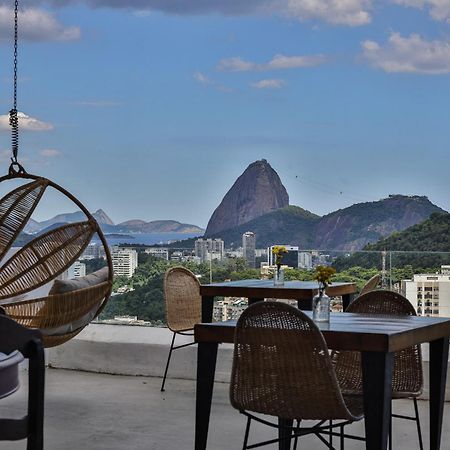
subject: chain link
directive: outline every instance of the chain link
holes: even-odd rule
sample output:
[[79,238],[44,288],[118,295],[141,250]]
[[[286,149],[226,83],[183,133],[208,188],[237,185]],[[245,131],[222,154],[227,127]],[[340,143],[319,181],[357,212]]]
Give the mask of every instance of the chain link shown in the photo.
[[11,128],[12,149],[13,157],[11,158],[12,162],[12,166],[18,164],[17,160],[19,147],[19,125],[17,107],[17,88],[18,48],[18,0],[15,0],[14,15],[14,75],[13,79],[14,83],[13,104],[13,109],[10,110],[10,114],[9,120]]

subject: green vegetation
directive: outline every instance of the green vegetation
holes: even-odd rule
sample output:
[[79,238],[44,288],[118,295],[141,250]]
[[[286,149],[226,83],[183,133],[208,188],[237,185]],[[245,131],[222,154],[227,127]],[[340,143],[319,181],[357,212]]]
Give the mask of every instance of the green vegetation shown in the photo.
[[344,270],[356,266],[367,268],[375,267],[381,270],[381,258],[380,251],[385,250],[394,252],[389,256],[392,267],[404,267],[411,266],[415,273],[437,272],[442,264],[450,264],[450,213],[434,213],[428,219],[401,232],[394,233],[387,238],[381,240],[374,244],[370,244],[365,247],[366,253],[362,252],[346,257],[339,257],[334,264],[337,270]]
[[[139,265],[133,278],[115,277],[113,290],[126,285],[135,290],[119,295],[112,296],[101,315],[100,319],[109,319],[119,315],[129,315],[136,316],[140,319],[159,324],[165,321],[163,290],[163,284],[164,274],[168,268],[180,265],[187,268],[197,275],[202,283],[208,283],[210,279],[210,269],[209,264],[198,264],[190,262],[181,263],[162,260],[143,253],[139,253]],[[253,278],[260,278],[260,270],[249,269],[243,259],[233,259],[224,264],[212,263],[212,282]]]
[[[101,315],[100,319],[109,319],[121,315],[133,315],[143,320],[150,321],[156,325],[163,324],[165,320],[163,292],[163,281],[165,271],[170,267],[182,265],[196,274],[202,283],[210,283],[210,269],[209,264],[197,264],[190,262],[182,263],[160,260],[144,253],[139,253],[139,266],[132,278],[116,277],[114,283],[114,290],[126,285],[135,290],[111,297],[105,309]],[[213,262],[211,267],[212,281],[217,282],[228,280],[251,279],[260,279],[260,270],[248,268],[243,259],[231,259],[224,263]],[[333,281],[355,282],[360,289],[368,279],[380,271],[375,268],[368,269],[360,267],[355,267],[341,271],[333,277]],[[314,279],[315,270],[287,269],[285,273],[285,280],[294,280],[309,281]],[[413,273],[412,266],[401,270],[394,271],[392,279],[399,280],[411,277]]]

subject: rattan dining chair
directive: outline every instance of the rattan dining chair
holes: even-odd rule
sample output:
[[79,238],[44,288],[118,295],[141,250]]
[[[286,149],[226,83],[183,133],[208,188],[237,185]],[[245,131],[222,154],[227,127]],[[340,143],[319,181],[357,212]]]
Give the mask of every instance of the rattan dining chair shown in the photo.
[[[420,449],[423,450],[423,444],[420,421],[417,403],[417,398],[421,395],[423,387],[423,376],[421,352],[420,345],[415,345],[407,349],[395,353],[392,386],[392,399],[412,398],[414,406],[414,416],[391,414],[389,448],[392,449],[392,417],[416,421]],[[346,312],[367,314],[416,316],[414,308],[406,298],[396,292],[384,290],[374,290],[359,297],[347,308]],[[360,352],[335,352],[332,356],[334,366],[343,392],[349,394],[357,394],[362,392],[362,377]]]
[[174,347],[176,334],[191,336],[194,334],[188,332],[193,330],[195,324],[201,322],[201,307],[200,284],[196,276],[190,271],[183,267],[174,267],[166,270],[164,281],[164,295],[166,310],[166,320],[168,328],[173,332],[172,340],[162,382],[161,391],[165,391],[165,384],[169,366],[173,350],[179,349],[185,347],[195,344],[195,341]]
[[[237,323],[235,334],[235,341],[230,390],[231,405],[247,417],[247,421],[243,449],[284,441],[284,448],[290,448],[290,439],[313,433],[329,448],[334,448],[324,436],[328,436],[329,441],[334,434],[340,436],[342,447],[344,438],[343,429],[345,425],[361,419],[363,415],[362,395],[342,395],[323,335],[314,322],[298,309],[281,302],[266,301],[253,304],[244,311]],[[252,419],[279,429],[279,438],[248,446],[249,431]],[[293,427],[293,420],[310,420],[319,421],[313,427]],[[256,413],[278,417],[278,424],[261,418]],[[331,427],[327,422],[332,419],[340,420]],[[334,428],[340,428],[340,433],[333,432]]]
[[363,295],[367,293],[376,289],[379,284],[381,280],[381,276],[379,274],[375,274],[377,275],[372,276],[366,283],[361,290],[359,295]]

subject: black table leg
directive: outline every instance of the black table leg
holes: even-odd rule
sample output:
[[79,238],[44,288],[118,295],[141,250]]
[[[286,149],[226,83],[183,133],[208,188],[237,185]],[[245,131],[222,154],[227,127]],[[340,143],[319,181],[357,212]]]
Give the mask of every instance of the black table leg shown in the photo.
[[390,419],[391,399],[391,390],[394,361],[394,354],[381,352],[362,352],[362,359],[363,383],[364,406],[366,439],[366,450],[386,450],[387,446]]
[[202,323],[210,323],[212,322],[213,314],[214,301],[214,297],[210,296],[202,296]]
[[292,429],[293,424],[293,420],[279,418],[278,423],[280,428],[278,433],[280,441],[279,442],[279,450],[290,450],[290,446],[292,437],[292,431],[291,429],[287,429],[284,427],[291,427]]
[[264,298],[248,298],[248,304],[249,306],[257,302],[264,301]]
[[353,294],[344,294],[346,295],[342,295],[342,301],[343,311],[345,312],[348,307],[353,300]]
[[218,345],[217,343],[210,343],[198,342],[197,370],[196,397],[195,443],[195,450],[205,450],[207,445],[207,440],[211,407],[213,390],[215,373]]
[[305,311],[311,311],[312,309],[312,299],[307,299],[309,300],[304,299],[301,299],[297,300],[298,309]]
[[429,380],[430,404],[430,450],[439,450],[440,448],[445,393],[449,347],[449,337],[430,342]]

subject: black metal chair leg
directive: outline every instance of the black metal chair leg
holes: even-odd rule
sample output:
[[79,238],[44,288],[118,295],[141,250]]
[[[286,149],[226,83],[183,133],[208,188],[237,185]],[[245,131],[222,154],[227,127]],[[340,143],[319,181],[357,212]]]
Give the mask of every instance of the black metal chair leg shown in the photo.
[[[297,450],[298,440],[299,438],[297,434],[296,434],[294,439],[294,443],[293,450]],[[299,430],[300,428],[301,420],[297,420],[297,425],[296,430]]]
[[423,442],[421,428],[419,412],[418,408],[417,399],[415,398],[413,398],[414,407],[415,411],[415,417],[417,428],[419,442],[419,446],[420,450],[423,450]]
[[165,388],[164,390],[167,375],[173,349],[176,335],[176,334],[174,331],[170,349],[167,361],[164,374],[161,388],[161,392],[164,392]]
[[389,445],[389,450],[392,450],[393,432],[392,434],[392,401],[391,404],[391,409],[389,419],[389,433],[388,437]]
[[243,450],[246,450],[247,448],[248,441],[249,435],[250,426],[251,422],[251,417],[247,417],[247,421],[245,434],[243,446]]
[[341,426],[340,429],[340,450],[344,450],[345,441],[344,434],[344,426]]
[[333,428],[332,430],[333,421],[331,420],[329,421],[330,429],[329,444],[331,448],[333,445],[333,434],[332,436]]

